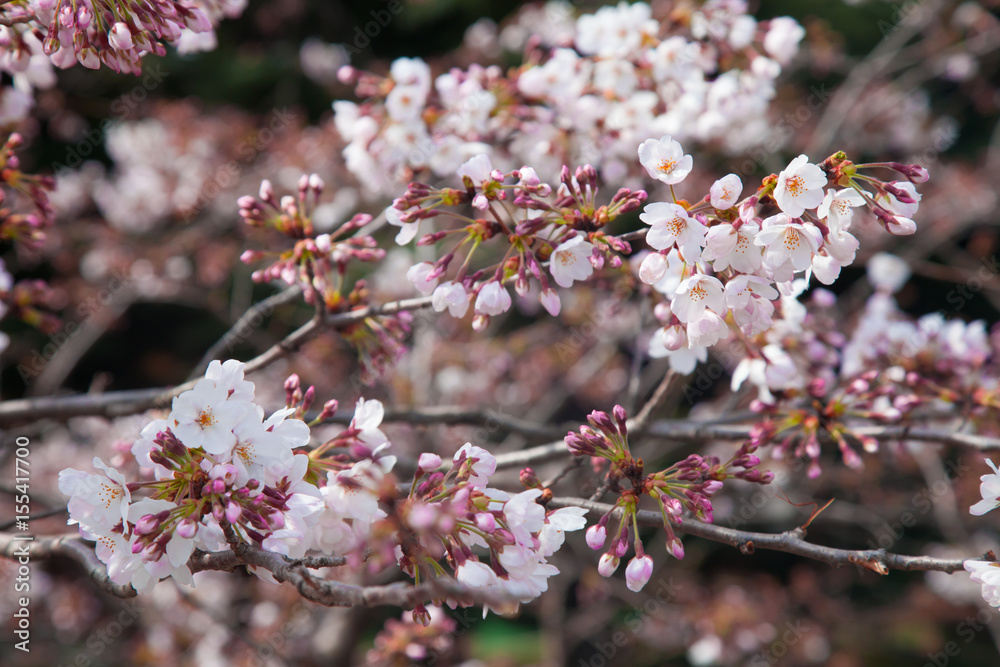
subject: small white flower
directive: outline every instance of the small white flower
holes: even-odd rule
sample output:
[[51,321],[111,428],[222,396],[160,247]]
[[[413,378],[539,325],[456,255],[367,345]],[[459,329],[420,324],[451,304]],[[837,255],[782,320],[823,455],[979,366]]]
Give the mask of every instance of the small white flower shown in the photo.
[[131,497],[124,475],[117,470],[109,467],[100,458],[95,457],[92,462],[94,467],[104,471],[104,475],[92,474],[71,468],[64,469],[59,474],[58,486],[61,492],[70,497],[68,504],[70,519],[69,523],[78,523],[87,530],[93,532],[107,532],[121,521],[127,520]]
[[778,214],[764,220],[761,231],[755,237],[754,243],[765,248],[764,258],[770,267],[777,268],[789,263],[796,271],[805,270],[810,266],[813,253],[817,252],[822,242],[822,233],[813,224],[793,221],[787,214]]
[[254,400],[254,384],[244,379],[245,363],[231,359],[224,362],[213,360],[206,369],[205,378],[213,380],[218,388],[223,389],[227,392],[229,399],[250,402]]
[[496,458],[485,449],[466,443],[455,454],[452,461],[456,463],[464,456],[471,473],[469,481],[472,486],[478,488],[485,487],[489,478],[496,470]]
[[750,222],[744,222],[737,231],[732,225],[723,224],[717,225],[709,229],[706,236],[706,245],[701,258],[707,261],[713,261],[713,267],[716,272],[722,271],[729,267],[745,273],[754,273],[760,268],[762,260],[762,252],[760,248],[754,241],[760,229],[756,223]]
[[817,208],[824,201],[824,194],[823,189],[826,185],[828,180],[822,169],[816,165],[808,162],[808,157],[803,154],[792,160],[786,168],[779,175],[773,196],[779,207],[786,214],[793,217],[798,217],[807,209]]
[[690,155],[685,155],[680,143],[665,134],[660,140],[648,139],[639,146],[638,153],[641,164],[645,167],[650,176],[667,184],[676,184],[682,182],[692,170],[693,160]]
[[824,199],[817,209],[817,215],[820,219],[837,220],[843,229],[849,229],[853,216],[853,208],[865,205],[865,200],[859,192],[852,188],[846,188],[838,191],[829,188]]
[[497,579],[496,574],[491,567],[477,560],[468,559],[456,568],[455,575],[457,580],[463,584],[475,588],[483,588],[496,583]]
[[399,245],[405,245],[415,238],[419,230],[419,221],[411,222],[404,222],[402,219],[403,212],[393,206],[389,206],[385,211],[386,221],[393,225],[401,228],[394,241]]
[[964,568],[969,571],[973,581],[982,584],[982,595],[986,602],[994,607],[1000,607],[1000,563],[987,561],[967,560],[963,564]]
[[460,179],[468,176],[475,186],[481,187],[483,183],[489,182],[493,180],[491,176],[493,169],[489,156],[485,154],[480,154],[471,158],[461,165],[457,172]]
[[559,245],[552,253],[549,265],[549,269],[557,284],[566,288],[570,287],[574,281],[586,281],[592,274],[594,269],[589,259],[595,246],[585,240],[583,236],[578,235]]
[[671,310],[681,322],[686,323],[700,318],[708,308],[716,313],[725,312],[722,283],[716,278],[700,274],[696,274],[682,281],[671,304]]
[[487,283],[481,288],[475,304],[475,309],[477,313],[487,315],[498,315],[508,310],[511,305],[511,298],[509,293],[502,285],[499,281],[494,280]]
[[720,210],[725,210],[734,206],[742,192],[743,185],[738,175],[731,173],[726,176],[716,181],[710,188],[710,202],[713,207]]
[[765,36],[763,45],[766,52],[782,64],[787,64],[794,56],[798,50],[799,43],[806,34],[805,30],[796,20],[789,17],[777,17],[770,21],[768,32]]
[[897,256],[881,252],[870,257],[866,267],[868,279],[876,289],[895,293],[906,283],[911,274],[910,268],[906,262]]
[[646,205],[639,219],[651,227],[646,236],[647,243],[654,249],[664,250],[675,245],[688,263],[698,262],[705,243],[707,228],[698,220],[689,216],[688,212],[681,206],[675,203],[657,203]]
[[209,454],[220,455],[228,453],[236,443],[236,437],[231,430],[252,408],[250,403],[228,399],[227,389],[217,387],[213,380],[203,379],[198,382],[193,389],[182,393],[173,399],[172,410],[167,420],[173,424],[172,431],[188,448],[202,448]]
[[980,489],[982,500],[973,505],[970,509],[970,513],[975,516],[981,516],[994,509],[1000,506],[1000,471],[994,463],[990,459],[986,459],[987,464],[993,469],[994,473],[981,476],[982,483]]
[[438,281],[437,277],[431,278],[429,277],[435,268],[433,264],[426,262],[421,262],[412,266],[407,270],[406,277],[422,295],[430,295],[436,288]]
[[446,308],[452,317],[459,318],[463,317],[468,310],[469,302],[468,294],[462,284],[451,281],[446,281],[436,287],[432,295],[432,306],[436,312],[443,312]]
[[359,398],[356,404],[355,413],[350,425],[360,431],[358,439],[370,446],[377,447],[387,442],[388,438],[379,428],[384,417],[384,405],[376,399],[369,399]]

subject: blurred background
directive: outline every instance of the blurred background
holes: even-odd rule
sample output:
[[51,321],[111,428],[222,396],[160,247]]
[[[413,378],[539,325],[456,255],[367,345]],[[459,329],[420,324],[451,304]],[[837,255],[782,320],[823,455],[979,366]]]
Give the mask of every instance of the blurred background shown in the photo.
[[[383,74],[396,57],[422,57],[436,74],[475,63],[516,67],[541,5],[506,1],[430,0],[400,3],[383,26],[377,15],[392,4],[319,0],[252,0],[240,17],[221,22],[215,51],[146,58],[139,77],[77,68],[58,72],[58,85],[36,93],[36,109],[18,128],[26,138],[24,169],[58,176],[53,201],[59,219],[44,247],[27,254],[0,245],[17,278],[45,278],[53,288],[43,310],[60,320],[45,329],[7,318],[0,327],[12,339],[0,362],[0,399],[165,386],[186,380],[207,350],[251,304],[276,292],[273,286],[253,283],[240,253],[275,242],[275,236],[241,225],[235,200],[271,178],[280,192],[292,192],[301,173],[319,172],[327,182],[323,220],[341,221],[360,211],[376,215],[389,201],[362,189],[342,163],[343,140],[333,126],[331,101],[359,99],[336,75],[343,64]],[[398,609],[319,609],[287,588],[267,585],[246,574],[202,573],[194,591],[163,583],[149,596],[125,602],[99,594],[72,562],[35,563],[32,654],[12,650],[9,595],[0,596],[0,663],[14,665],[304,665],[370,664],[567,665],[834,665],[993,665],[1000,661],[1000,621],[967,576],[840,569],[767,550],[748,556],[726,546],[686,537],[684,561],[669,560],[661,540],[649,529],[657,570],[640,595],[596,574],[597,557],[577,535],[557,556],[563,575],[515,618],[483,617],[474,609],[446,610],[435,619],[420,662],[404,652],[413,639],[389,626],[375,653],[376,636]],[[864,278],[864,258],[882,249],[907,259],[915,275],[896,297],[904,311],[996,323],[1000,308],[996,261],[1000,180],[1000,4],[994,2],[774,0],[750,4],[758,21],[791,15],[808,31],[797,57],[786,66],[768,112],[773,130],[759,148],[734,149],[719,142],[685,145],[703,171],[696,184],[734,170],[748,182],[778,171],[802,151],[815,162],[840,149],[856,161],[918,162],[930,170],[914,237],[869,233],[855,262],[832,289],[840,296],[838,322],[851,322],[872,290]],[[563,324],[521,313],[504,324],[505,339],[484,337],[453,321],[419,320],[398,369],[364,388],[350,382],[358,357],[341,339],[321,338],[254,377],[260,398],[282,404],[282,380],[292,371],[347,407],[362,393],[396,405],[487,405],[564,429],[619,400],[637,356],[635,318],[603,323],[572,355],[557,354],[552,343],[586,322],[595,299],[565,304]],[[980,455],[956,449],[902,445],[865,458],[864,471],[847,470],[832,453],[821,477],[810,481],[794,462],[773,462],[782,483],[766,490],[737,488],[717,500],[716,523],[765,532],[788,530],[807,521],[816,503],[837,499],[810,527],[809,540],[829,546],[955,557],[997,548],[997,517],[969,517],[985,467]],[[90,417],[18,427],[38,442],[32,463],[37,505],[57,507],[57,470],[96,455],[126,467],[127,449],[151,414],[112,420]],[[469,439],[509,448],[547,441],[499,429],[391,424],[384,429],[403,453],[433,446],[447,454]],[[246,360],[268,348],[311,316],[311,309],[296,301],[272,308],[225,356]],[[724,409],[728,374],[696,372],[660,417],[706,416]],[[395,249],[367,280],[381,300],[413,295],[402,275],[414,255]],[[649,458],[678,459],[709,447],[648,442],[638,452]],[[701,2],[652,2],[655,17],[683,21]],[[566,478],[564,495],[590,495],[596,477],[583,469]],[[649,361],[639,394],[663,374],[664,363]],[[15,567],[0,560],[0,586],[10,587]],[[59,517],[35,523],[37,532],[64,530]],[[593,12],[601,3],[561,4],[567,12]],[[67,321],[80,329],[66,344],[57,341]],[[621,222],[622,231],[642,226],[635,217]],[[391,248],[392,230],[379,232]]]

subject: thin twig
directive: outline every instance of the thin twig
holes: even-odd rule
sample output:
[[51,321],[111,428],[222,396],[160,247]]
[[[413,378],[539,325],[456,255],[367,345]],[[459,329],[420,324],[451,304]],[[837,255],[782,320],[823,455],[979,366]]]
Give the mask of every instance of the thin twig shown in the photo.
[[302,294],[299,285],[295,285],[264,299],[250,307],[232,326],[221,338],[208,349],[188,379],[193,380],[203,375],[210,362],[219,358],[220,353],[230,350],[239,342],[247,337],[242,332],[253,326],[253,319],[266,317],[277,307],[292,301]]
[[[778,534],[743,531],[705,523],[692,519],[685,519],[683,524],[673,526],[674,530],[732,546],[748,554],[757,549],[773,550],[798,555],[835,566],[854,565],[878,572],[885,570],[920,571],[940,571],[950,573],[963,569],[964,559],[942,559],[926,556],[911,556],[889,553],[882,549],[870,550],[846,550],[814,544],[804,540],[805,531],[799,528]],[[551,507],[582,507],[602,516],[610,511],[621,512],[612,505],[571,498],[553,498],[547,505]],[[661,514],[641,509],[638,513],[638,521],[642,526],[661,526],[663,521]]]

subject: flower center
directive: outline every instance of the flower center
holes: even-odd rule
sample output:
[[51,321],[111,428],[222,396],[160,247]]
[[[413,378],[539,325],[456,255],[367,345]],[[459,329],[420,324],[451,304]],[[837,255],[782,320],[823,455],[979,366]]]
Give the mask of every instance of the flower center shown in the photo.
[[211,409],[207,408],[200,412],[195,421],[200,427],[205,428],[213,425],[217,422]]
[[112,485],[104,484],[98,494],[106,509],[110,508],[112,503],[125,494],[122,488],[116,485]]
[[658,170],[666,174],[671,173],[677,164],[677,160],[673,159],[664,159],[659,161],[657,165]]
[[786,180],[786,190],[793,196],[799,196],[805,188],[805,186],[803,178],[799,176],[792,176]]
[[786,249],[790,251],[797,249],[799,247],[800,243],[799,233],[793,229],[789,229],[785,233],[783,242]]

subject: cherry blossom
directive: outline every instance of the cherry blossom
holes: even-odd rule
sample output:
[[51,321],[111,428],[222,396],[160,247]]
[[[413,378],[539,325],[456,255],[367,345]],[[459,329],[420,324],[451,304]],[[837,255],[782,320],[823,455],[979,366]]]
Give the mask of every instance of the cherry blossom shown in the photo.
[[1000,471],[994,463],[990,459],[986,459],[987,464],[993,469],[994,473],[981,476],[982,483],[980,490],[982,500],[974,504],[969,510],[972,515],[981,516],[1000,506]]
[[793,218],[800,216],[807,209],[815,209],[823,203],[825,197],[823,189],[827,184],[827,178],[822,169],[816,165],[808,162],[808,157],[803,154],[792,160],[786,168],[779,173],[773,196],[782,212]]
[[762,222],[761,230],[754,239],[755,244],[764,248],[764,259],[770,268],[777,269],[787,264],[797,271],[807,270],[811,262],[813,253],[817,252],[823,241],[821,232],[812,224],[793,218],[786,214],[781,213],[766,219]]
[[710,189],[710,201],[712,206],[717,209],[724,210],[731,208],[736,204],[743,189],[743,185],[738,175],[731,173],[715,182]]
[[549,266],[550,271],[557,284],[565,288],[570,287],[574,281],[585,281],[593,274],[593,267],[589,259],[592,254],[594,246],[581,236],[576,236],[559,245],[552,253]]
[[648,139],[639,146],[639,158],[642,165],[652,178],[667,184],[676,184],[682,182],[692,170],[693,160],[690,155],[685,155],[679,142],[673,139],[667,134],[658,140]]
[[508,310],[511,306],[511,298],[509,293],[499,281],[491,281],[484,285],[480,290],[476,300],[475,307],[476,312],[485,315],[498,315]]
[[452,317],[460,318],[464,316],[468,309],[469,303],[469,297],[464,288],[461,284],[451,281],[447,281],[438,285],[434,290],[432,296],[432,305],[435,311],[442,312],[447,309]]
[[666,203],[653,203],[647,205],[639,218],[650,227],[646,239],[650,246],[658,250],[665,250],[675,245],[687,261],[694,262],[700,258],[707,231],[705,225],[690,216],[684,208],[676,204]]

